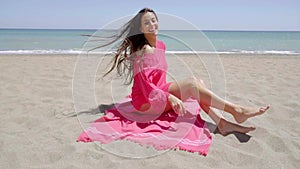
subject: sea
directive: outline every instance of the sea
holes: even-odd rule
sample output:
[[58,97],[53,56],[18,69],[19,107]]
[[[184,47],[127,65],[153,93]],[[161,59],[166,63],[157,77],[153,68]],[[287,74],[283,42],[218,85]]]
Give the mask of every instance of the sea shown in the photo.
[[[235,31],[203,30],[160,30],[158,37],[167,45],[167,53],[189,53],[193,52],[200,53],[226,53],[259,54],[278,54],[291,55],[300,54],[300,31]],[[105,43],[104,37],[108,37],[116,32],[116,30],[76,29],[0,29],[0,54],[78,54],[80,53],[101,45]],[[119,42],[118,42],[113,46],[97,51],[99,52],[113,52]]]

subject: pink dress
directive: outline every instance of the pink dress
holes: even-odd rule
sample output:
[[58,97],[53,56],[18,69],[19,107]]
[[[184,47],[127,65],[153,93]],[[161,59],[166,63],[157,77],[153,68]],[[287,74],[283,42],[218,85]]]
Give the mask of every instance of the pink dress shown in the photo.
[[[123,100],[119,102],[105,112],[105,116],[101,117],[95,121],[79,135],[77,141],[89,142],[96,141],[106,144],[118,140],[128,140],[141,144],[139,145],[153,146],[156,150],[177,149],[177,148],[191,152],[198,152],[199,154],[206,155],[211,144],[212,140],[210,132],[198,113],[202,110],[197,101],[191,98],[184,101],[183,103],[188,113],[184,116],[178,116],[173,110],[164,112],[164,109],[167,103],[168,91],[170,83],[166,83],[166,77],[167,65],[165,55],[165,44],[161,41],[157,41],[155,52],[150,54],[146,54],[142,57],[137,56],[134,62],[134,80],[131,94]],[[139,111],[142,104],[150,104],[150,108],[144,112]]]
[[[165,107],[167,103],[167,99],[169,94],[168,89],[171,83],[166,83],[166,73],[168,68],[165,55],[165,48],[166,50],[165,44],[161,41],[157,40],[156,45],[156,49],[155,47],[154,53],[148,53],[141,56],[136,56],[134,63],[134,80],[132,90],[132,103],[135,108],[139,111],[143,104],[150,104],[151,106],[147,113],[152,113],[156,114],[163,113]],[[154,110],[156,112],[150,112]]]

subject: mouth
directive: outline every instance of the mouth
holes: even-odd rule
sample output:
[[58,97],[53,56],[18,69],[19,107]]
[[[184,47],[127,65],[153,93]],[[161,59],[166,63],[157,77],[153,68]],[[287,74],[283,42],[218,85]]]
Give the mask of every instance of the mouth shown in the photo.
[[154,33],[158,30],[156,29],[151,29],[150,28],[149,33]]

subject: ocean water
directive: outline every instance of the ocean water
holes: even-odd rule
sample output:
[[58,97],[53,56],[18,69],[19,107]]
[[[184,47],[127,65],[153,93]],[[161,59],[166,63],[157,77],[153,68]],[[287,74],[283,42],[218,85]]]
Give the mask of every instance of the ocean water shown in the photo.
[[[300,31],[218,31],[172,30],[159,30],[159,38],[165,42],[167,47],[167,52],[172,53],[189,53],[193,52],[202,53],[239,53],[262,54],[300,54]],[[93,48],[104,42],[98,38],[93,39],[83,35],[107,36],[114,31],[100,30],[82,30],[30,29],[0,29],[0,54],[72,54],[80,53],[81,51]],[[115,48],[109,50],[105,48],[105,52],[114,50]]]

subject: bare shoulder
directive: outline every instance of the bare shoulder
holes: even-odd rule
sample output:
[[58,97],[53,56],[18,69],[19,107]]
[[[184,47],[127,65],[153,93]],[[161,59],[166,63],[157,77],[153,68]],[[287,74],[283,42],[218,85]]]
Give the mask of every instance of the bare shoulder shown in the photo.
[[145,54],[152,53],[154,53],[155,49],[156,48],[151,47],[151,46],[147,44],[145,45],[144,45],[143,49]]
[[136,52],[137,55],[150,54],[155,52],[155,48],[151,47],[151,46],[147,44],[145,45],[144,46],[144,47]]

